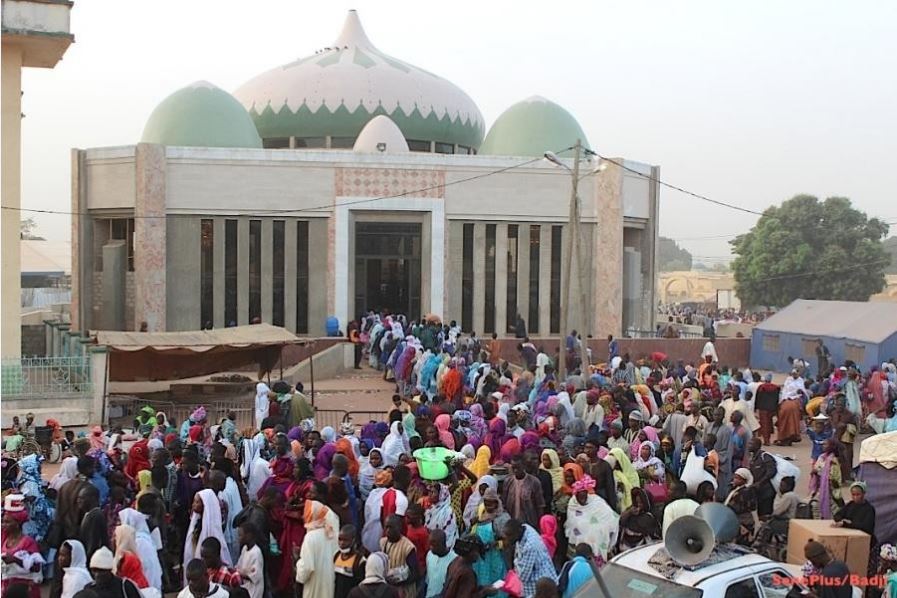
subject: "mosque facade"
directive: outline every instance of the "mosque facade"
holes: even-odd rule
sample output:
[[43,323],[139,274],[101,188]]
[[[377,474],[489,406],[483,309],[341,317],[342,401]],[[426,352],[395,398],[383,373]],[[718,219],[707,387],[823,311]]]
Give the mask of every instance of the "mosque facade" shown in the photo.
[[[340,327],[369,308],[418,316],[432,312],[480,335],[513,335],[518,312],[534,337],[561,333],[561,300],[569,292],[570,327],[591,335],[620,334],[629,329],[653,330],[656,280],[655,259],[658,224],[658,167],[622,158],[602,159],[586,151],[579,163],[580,234],[571,255],[567,242],[574,144],[592,147],[575,118],[558,104],[538,96],[519,101],[501,114],[488,131],[477,105],[464,91],[442,78],[383,53],[367,37],[355,12],[350,11],[341,34],[331,47],[258,75],[231,94],[207,82],[194,83],[164,99],[148,118],[141,140],[133,146],[72,149],[73,330],[95,329],[173,331],[267,322],[303,335],[323,335],[328,317],[337,316]],[[547,150],[558,154],[560,165],[542,158]]]

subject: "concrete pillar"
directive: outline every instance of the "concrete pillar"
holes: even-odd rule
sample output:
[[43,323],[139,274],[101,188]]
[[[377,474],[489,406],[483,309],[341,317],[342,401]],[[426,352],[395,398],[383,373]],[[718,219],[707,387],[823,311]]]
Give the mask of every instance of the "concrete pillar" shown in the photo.
[[642,272],[643,276],[642,291],[642,328],[654,331],[656,314],[656,301],[657,271],[656,267],[657,259],[657,240],[659,232],[659,207],[658,203],[659,189],[659,166],[651,166],[651,177],[649,181],[649,220],[646,225],[642,254]]
[[135,154],[136,176],[134,255],[135,305],[135,328],[140,327],[142,322],[146,322],[150,332],[164,331],[166,327],[167,233],[166,204],[166,166],[165,147],[157,144],[138,143]]
[[103,330],[124,330],[125,324],[125,292],[127,261],[127,246],[125,241],[113,241],[103,246],[102,299],[102,308],[100,326]]
[[60,351],[58,356],[63,357],[67,357],[70,355],[69,350],[69,336],[70,324],[61,324],[59,327],[59,349]]
[[53,356],[52,350],[53,321],[51,320],[44,320],[45,344],[45,354],[48,358]]
[[527,332],[529,336],[537,336],[537,331],[531,329],[531,323],[529,319],[529,281],[530,239],[530,225],[526,224],[521,224],[518,228],[518,271],[517,300],[517,310],[523,317],[527,326]]
[[[552,224],[542,224],[540,231],[539,276],[540,281],[539,288],[539,304],[540,334],[544,336],[548,336],[550,331],[551,281],[551,242]],[[564,335],[569,331],[561,331]]]
[[623,253],[623,311],[622,322],[624,335],[629,328],[640,330],[640,307],[642,291],[641,286],[642,279],[641,268],[641,253],[634,248],[626,247]]
[[71,220],[71,243],[72,265],[71,271],[72,299],[70,309],[72,325],[76,330],[87,331],[93,327],[93,283],[94,265],[93,242],[93,219],[87,215],[87,183],[86,154],[85,150],[71,149],[71,156],[71,210],[73,214]]
[[107,364],[109,356],[108,349],[104,346],[98,346],[94,345],[89,349],[92,391],[92,399],[90,417],[89,422],[94,425],[104,425],[107,423],[106,406],[106,392],[108,380],[108,369]]
[[268,323],[272,323],[273,317],[273,220],[264,218],[261,223],[261,314],[262,322]]
[[[314,336],[324,336],[327,314],[327,288],[318,281],[326,281],[326,273],[329,256],[333,246],[328,244],[329,232],[329,224],[328,219],[315,218],[309,221],[309,335]],[[339,325],[344,332],[348,322],[341,321]],[[354,297],[350,297],[352,301],[354,304]]]
[[296,333],[297,285],[296,277],[297,273],[297,220],[287,220],[285,226],[284,253],[285,251],[284,270],[285,281],[284,288],[284,320],[285,328],[292,332]]
[[167,280],[167,291],[166,330],[172,331],[199,330],[203,324],[201,319],[201,219],[193,217],[172,218],[168,225],[166,239],[168,254],[178,258],[169,260],[166,274]]
[[2,129],[2,175],[2,205],[13,209],[0,210],[2,223],[2,250],[0,256],[2,264],[0,268],[2,303],[0,307],[0,322],[2,330],[0,341],[0,358],[17,358],[21,356],[21,312],[20,233],[20,220],[23,214],[18,211],[20,203],[21,149],[21,87],[22,49],[4,42],[2,49],[2,121],[0,125]]
[[600,258],[593,260],[593,275],[595,282],[593,327],[596,338],[605,338],[609,333],[617,337],[621,336],[623,303],[623,219],[622,196],[623,170],[615,164],[606,161],[607,168],[595,175],[595,195],[590,199],[597,204],[598,220],[594,237],[594,254]]
[[213,289],[214,299],[213,324],[215,328],[224,328],[226,325],[224,313],[225,295],[225,275],[226,271],[225,262],[225,218],[215,218],[213,222]]
[[237,266],[237,325],[245,325],[249,323],[248,313],[249,305],[249,219],[245,218],[239,218],[237,225],[237,245],[238,249]]
[[485,258],[485,224],[477,221],[474,225],[473,264],[474,287],[473,290],[473,319],[472,323],[473,329],[482,339],[485,314]]
[[447,225],[448,231],[446,265],[445,286],[447,291],[446,296],[446,310],[443,316],[444,322],[461,321],[462,304],[461,299],[463,256],[463,222],[449,220]]
[[78,351],[77,355],[81,358],[85,358],[89,356],[90,349],[94,346],[93,339],[87,337],[79,336],[77,340],[78,346]]
[[505,335],[506,331],[507,305],[507,251],[508,245],[507,228],[507,224],[498,224],[496,228],[496,237],[495,252],[496,256],[495,269],[495,331],[500,337]]

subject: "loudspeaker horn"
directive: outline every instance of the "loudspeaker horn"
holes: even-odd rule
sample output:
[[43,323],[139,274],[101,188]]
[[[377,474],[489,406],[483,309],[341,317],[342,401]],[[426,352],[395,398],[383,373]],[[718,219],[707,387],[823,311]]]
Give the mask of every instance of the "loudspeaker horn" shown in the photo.
[[678,518],[669,526],[664,537],[664,547],[674,561],[683,565],[696,565],[709,557],[715,546],[714,532],[706,521],[698,517],[689,515]]
[[728,543],[735,539],[738,533],[739,525],[737,517],[730,508],[720,503],[704,503],[695,511],[694,515],[706,521],[712,529],[716,543]]

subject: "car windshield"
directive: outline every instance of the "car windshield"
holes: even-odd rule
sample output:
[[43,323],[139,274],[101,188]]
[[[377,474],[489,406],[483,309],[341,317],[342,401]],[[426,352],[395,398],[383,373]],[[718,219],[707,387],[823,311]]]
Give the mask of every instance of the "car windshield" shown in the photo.
[[[651,597],[674,598],[699,598],[704,594],[701,590],[686,586],[661,578],[657,577],[614,563],[609,563],[600,570],[600,575],[611,594],[611,598],[646,598]],[[600,596],[600,591],[590,594],[596,596]]]

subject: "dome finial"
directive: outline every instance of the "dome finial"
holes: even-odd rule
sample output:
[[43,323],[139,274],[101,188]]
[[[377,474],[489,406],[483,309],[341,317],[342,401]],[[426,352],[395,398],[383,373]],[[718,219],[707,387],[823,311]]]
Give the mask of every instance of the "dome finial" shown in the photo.
[[352,47],[359,47],[363,48],[374,49],[374,46],[367,36],[360,21],[356,10],[352,9],[348,13],[341,32],[334,44],[335,48]]

